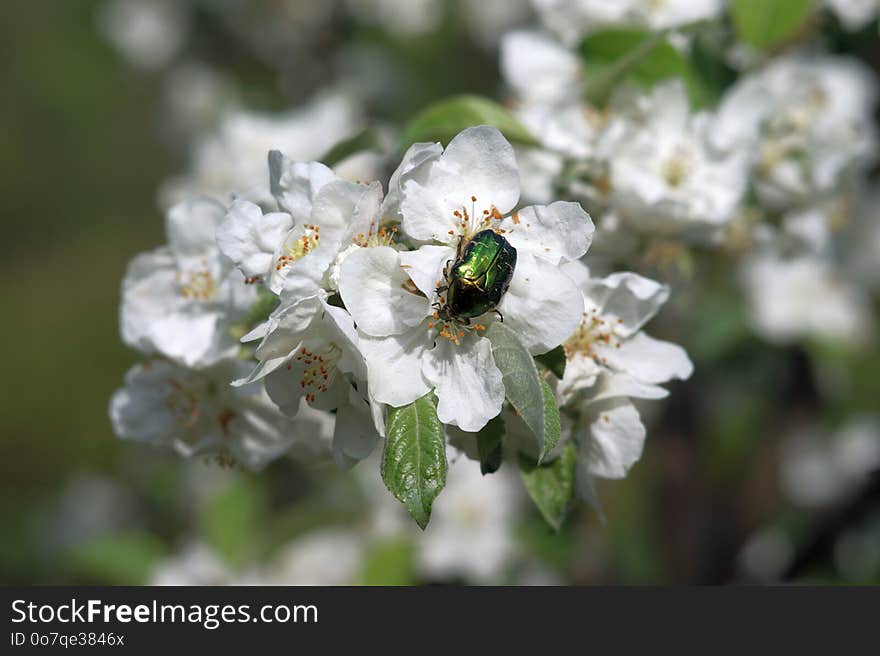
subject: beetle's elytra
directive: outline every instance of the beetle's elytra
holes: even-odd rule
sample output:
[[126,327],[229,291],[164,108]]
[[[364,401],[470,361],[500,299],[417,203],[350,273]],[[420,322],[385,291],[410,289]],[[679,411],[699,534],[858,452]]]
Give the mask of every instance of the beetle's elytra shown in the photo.
[[489,228],[476,234],[468,241],[460,246],[458,257],[445,272],[446,282],[446,302],[440,309],[440,315],[443,319],[469,323],[470,319],[494,310],[509,287],[517,261],[517,250],[502,236]]

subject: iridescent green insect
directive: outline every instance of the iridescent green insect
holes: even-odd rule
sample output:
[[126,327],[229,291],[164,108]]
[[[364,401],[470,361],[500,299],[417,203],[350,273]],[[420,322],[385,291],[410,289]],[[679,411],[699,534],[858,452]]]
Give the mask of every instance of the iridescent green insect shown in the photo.
[[512,279],[517,259],[517,251],[503,236],[489,229],[479,232],[470,239],[459,244],[456,259],[448,262],[444,274],[447,283],[437,289],[438,293],[446,292],[445,301],[435,303],[439,318],[444,321],[452,321],[469,325],[470,319],[492,311],[502,315],[496,308],[509,286]]

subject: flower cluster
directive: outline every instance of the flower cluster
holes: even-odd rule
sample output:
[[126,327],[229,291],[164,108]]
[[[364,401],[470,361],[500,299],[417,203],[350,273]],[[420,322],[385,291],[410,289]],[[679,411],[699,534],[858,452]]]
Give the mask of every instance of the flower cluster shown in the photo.
[[577,418],[559,443],[576,445],[584,466],[584,486],[591,487],[591,476],[620,477],[638,457],[645,431],[629,398],[660,398],[666,393],[658,384],[689,376],[692,366],[681,348],[648,337],[639,331],[667,298],[669,288],[630,272],[594,279],[582,262],[595,230],[589,215],[574,201],[520,207],[520,173],[513,147],[495,127],[481,126],[464,130],[447,144],[416,143],[408,149],[384,192],[380,182],[349,182],[318,161],[295,161],[278,151],[268,152],[270,204],[237,197],[226,207],[211,199],[197,198],[176,204],[167,212],[168,245],[135,258],[123,283],[122,328],[124,342],[153,358],[132,370],[111,404],[111,416],[119,436],[172,446],[184,454],[206,454],[256,467],[284,454],[331,454],[340,467],[349,467],[368,456],[385,434],[391,413],[430,397],[439,424],[468,436],[471,453],[479,432],[505,409],[509,372],[493,350],[492,329],[498,322],[511,331],[526,358],[561,349],[570,363],[562,379],[553,381],[559,403]]
[[[191,150],[191,171],[163,186],[168,245],[134,258],[122,285],[122,340],[150,359],[132,369],[110,406],[118,435],[257,468],[282,455],[312,460],[328,457],[347,470],[382,446],[381,478],[422,527],[446,478],[448,460],[463,451],[488,474],[513,460],[543,515],[555,526],[575,492],[598,508],[595,478],[621,479],[641,456],[645,441],[644,402],[668,396],[667,384],[688,379],[695,368],[683,347],[648,335],[644,329],[671,297],[695,304],[700,295],[691,254],[708,253],[719,261],[703,266],[738,290],[754,333],[774,343],[812,338],[864,345],[872,339],[871,288],[880,277],[870,245],[878,239],[867,179],[876,154],[874,77],[860,63],[793,33],[778,54],[738,35],[737,9],[718,0],[678,1],[531,0],[537,23],[529,29],[492,30],[510,103],[505,107],[484,98],[460,97],[434,105],[398,131],[389,125],[367,125],[358,93],[375,101],[384,78],[338,80],[298,108],[275,115],[226,107],[213,132],[204,133]],[[443,18],[442,2],[346,1],[353,20],[405,35],[422,34]],[[875,14],[830,1],[825,6],[846,29],[856,29]],[[537,479],[546,475],[558,489],[542,498]],[[468,13],[494,14],[489,3],[465,3]],[[691,327],[679,325],[666,333],[684,335]],[[716,71],[713,81],[696,64]]]

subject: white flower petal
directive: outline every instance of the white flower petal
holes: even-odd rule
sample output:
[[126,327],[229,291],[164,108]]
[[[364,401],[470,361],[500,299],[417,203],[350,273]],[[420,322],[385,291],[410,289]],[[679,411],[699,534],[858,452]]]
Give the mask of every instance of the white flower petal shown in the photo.
[[668,342],[654,339],[640,331],[630,338],[621,342],[621,346],[617,349],[614,345],[597,342],[594,347],[597,354],[607,366],[627,373],[641,381],[655,384],[664,383],[674,379],[686,380],[693,373],[693,365],[684,349],[678,345]]
[[588,305],[597,308],[600,315],[615,324],[615,333],[620,336],[627,337],[634,334],[647,322],[653,318],[669,297],[669,288],[665,285],[631,272],[618,272],[601,279],[590,279],[582,288]]
[[437,285],[442,282],[442,273],[447,261],[455,259],[455,250],[447,246],[425,245],[414,251],[406,251],[399,254],[401,265],[418,289],[430,299],[434,298]]
[[381,186],[377,183],[365,186],[342,180],[334,180],[324,185],[315,197],[308,222],[297,226],[289,233],[276,257],[289,253],[298,253],[298,244],[304,242],[308,244],[308,250],[283,266],[273,271],[270,280],[270,288],[277,293],[295,298],[313,295],[321,289],[327,271],[338,255],[346,236],[352,237],[351,232],[367,229],[375,217],[381,194]]
[[421,362],[429,345],[426,339],[427,326],[423,325],[401,334],[384,337],[372,337],[361,332],[359,346],[367,364],[369,390],[374,400],[394,407],[401,407],[425,395],[431,389],[421,374]]
[[400,164],[390,178],[387,194],[382,204],[380,216],[386,219],[388,218],[402,220],[400,212],[400,178],[416,167],[431,159],[437,159],[442,153],[444,148],[438,143],[415,143],[410,146],[404,155]]
[[501,67],[504,79],[511,86],[518,96],[526,98],[539,98],[543,104],[578,96],[580,89],[581,64],[578,57],[555,40],[540,32],[522,30],[507,33],[501,42]]
[[389,247],[363,248],[350,254],[341,265],[339,288],[343,301],[361,331],[372,336],[381,336],[399,334],[421,323],[430,311],[430,303],[428,299],[406,290],[411,284],[409,277],[401,267],[398,252]]
[[572,280],[548,260],[535,257],[527,252],[519,255],[511,284],[498,307],[505,320],[518,334],[523,343],[532,354],[539,354],[553,349],[573,334],[580,323],[584,308],[582,294]]
[[170,247],[177,254],[181,256],[200,256],[207,252],[216,252],[215,234],[217,227],[223,219],[225,214],[225,207],[216,201],[206,198],[194,198],[179,203],[171,207],[166,214],[166,233]]
[[222,253],[236,264],[247,278],[266,277],[273,266],[275,254],[287,234],[293,226],[292,218],[288,213],[276,212],[264,215],[259,206],[244,200],[237,200],[230,207],[224,220],[218,228],[216,236],[217,243]]
[[596,363],[592,357],[576,352],[567,360],[564,374],[562,379],[558,381],[556,388],[557,397],[560,404],[568,404],[583,392],[592,388],[596,383],[601,370],[600,366]]
[[123,281],[120,313],[121,335],[126,344],[147,354],[160,353],[173,360],[190,367],[203,367],[235,354],[238,346],[226,329],[230,308],[214,301],[195,301],[183,297],[179,288],[179,272],[170,249],[163,247],[152,251],[138,255],[130,264]]
[[322,300],[318,297],[311,297],[292,304],[279,306],[270,316],[267,334],[256,350],[257,357],[261,360],[286,356],[296,349],[300,343],[306,336],[308,330],[322,309]]
[[495,127],[479,126],[465,130],[452,139],[440,158],[428,160],[401,176],[401,197],[400,210],[403,216],[403,227],[407,234],[418,240],[435,240],[444,243],[451,243],[450,231],[459,232],[459,221],[452,212],[467,210],[475,220],[494,207],[503,214],[511,210],[519,200],[520,186],[519,175],[513,148]]
[[287,368],[292,361],[293,352],[289,357],[285,358],[274,369],[263,376],[266,392],[281,412],[289,417],[295,417],[300,409],[300,402],[305,393],[303,387],[298,384],[298,376],[301,372],[301,368],[294,372]]
[[353,394],[350,402],[340,405],[336,413],[336,423],[333,441],[334,452],[341,452],[345,457],[340,460],[346,464],[353,464],[368,457],[375,447],[379,437],[375,430],[370,414],[370,407],[364,400],[359,398],[357,394]]
[[589,470],[593,475],[604,478],[616,479],[623,478],[631,467],[641,456],[643,450],[646,431],[637,411],[630,401],[625,399],[606,402],[592,409],[593,414],[587,435],[578,434],[579,451],[586,455]]
[[125,374],[125,386],[114,393],[110,403],[110,415],[114,431],[120,438],[147,442],[160,441],[171,436],[178,425],[167,406],[167,381],[178,369],[168,362],[156,361],[135,365]]
[[467,336],[457,345],[446,339],[439,338],[435,348],[428,352],[422,363],[422,374],[434,387],[438,398],[437,413],[441,422],[454,425],[466,431],[477,432],[491,419],[500,413],[505,395],[501,372],[494,363],[489,340]]
[[297,223],[308,222],[314,200],[321,188],[328,183],[337,179],[332,170],[318,162],[294,162],[278,151],[270,151],[268,155],[271,193],[276,199],[280,207],[291,214]]
[[558,201],[546,206],[529,206],[504,219],[500,224],[506,239],[520,252],[528,251],[537,256],[551,260],[555,265],[564,260],[577,260],[587,252],[591,242],[595,227],[590,217],[577,202]]
[[623,372],[612,372],[604,371],[599,378],[599,383],[594,393],[591,397],[591,402],[622,397],[650,399],[658,399],[665,398],[669,394],[668,390],[661,387],[643,382]]

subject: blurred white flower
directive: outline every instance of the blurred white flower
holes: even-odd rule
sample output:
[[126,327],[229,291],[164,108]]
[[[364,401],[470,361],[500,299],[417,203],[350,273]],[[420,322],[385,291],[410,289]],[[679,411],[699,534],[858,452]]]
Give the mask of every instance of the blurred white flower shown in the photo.
[[446,580],[461,576],[471,583],[496,583],[504,570],[518,553],[513,530],[515,521],[522,509],[523,496],[519,481],[507,470],[503,468],[494,474],[483,476],[477,463],[466,459],[460,459],[448,469],[446,487],[433,506],[431,523],[418,541],[418,569],[428,579]]
[[317,439],[316,435],[301,435],[296,432],[295,425],[278,412],[260,385],[254,384],[238,388],[229,386],[229,381],[244,375],[249,367],[244,361],[230,360],[203,370],[187,369],[159,359],[136,365],[126,374],[125,385],[112,396],[110,404],[110,415],[115,433],[121,438],[173,449],[184,456],[217,456],[223,461],[231,459],[253,469],[258,469],[286,452],[298,439]]
[[202,62],[190,61],[176,66],[165,77],[163,88],[163,103],[169,116],[170,128],[170,137],[188,139],[194,134],[203,133],[217,122],[225,112],[237,102],[237,95],[233,81],[225,73]]
[[661,30],[679,27],[699,21],[719,17],[724,9],[724,0],[666,0],[659,2],[655,0],[531,0],[544,26],[556,33],[565,43],[572,44],[586,34],[609,28],[643,28],[653,30]]
[[496,47],[504,34],[528,21],[531,16],[529,0],[458,0],[457,4],[463,21],[476,43],[485,47]]
[[244,317],[256,298],[256,289],[245,284],[244,278],[220,252],[215,241],[215,231],[225,213],[223,206],[209,199],[195,199],[174,205],[166,214],[166,230],[168,245],[139,255],[130,263],[122,285],[122,298],[120,317],[122,339],[128,345],[148,355],[160,354],[189,367],[203,367],[236,355],[239,346],[231,331],[232,326]]
[[443,0],[345,0],[349,13],[360,22],[377,25],[393,36],[404,37],[415,37],[433,31],[439,27],[444,17],[447,7]]
[[855,31],[864,27],[869,23],[877,18],[878,13],[880,13],[880,2],[877,0],[824,0],[824,4],[834,13],[846,29]]
[[793,436],[785,443],[781,455],[781,486],[784,493],[793,503],[806,508],[823,508],[843,501],[868,482],[868,477],[880,470],[880,425],[875,418],[867,417],[858,417],[831,435],[823,435],[814,430],[807,430]]
[[204,543],[198,542],[193,542],[186,545],[178,552],[159,562],[154,568],[150,577],[149,585],[162,586],[203,586],[230,585],[233,579],[233,574],[214,550]]
[[852,274],[853,279],[875,294],[880,291],[880,233],[880,187],[875,186],[867,190],[857,198],[852,214],[852,223],[848,228],[844,247],[847,258],[846,266]]
[[714,115],[703,111],[691,114],[685,87],[679,80],[657,85],[649,94],[634,97],[624,94],[615,100],[614,113],[603,138],[608,140],[610,201],[625,222],[636,229],[662,232],[716,227],[729,221],[736,214],[747,184],[749,153],[745,148],[733,146],[722,149],[712,146],[711,139],[715,126]]
[[98,26],[101,33],[132,65],[149,70],[159,69],[169,63],[181,49],[189,32],[189,17],[187,3],[164,0],[111,0],[99,9]]
[[752,152],[755,188],[761,203],[772,209],[781,209],[799,204],[811,203],[846,186],[848,175],[863,171],[876,155],[876,138],[872,115],[877,91],[875,77],[856,60],[841,57],[793,55],[774,60],[764,69],[743,77],[726,93],[719,106],[717,122],[711,134],[714,146],[726,149],[745,144]]
[[780,527],[770,527],[762,530],[751,536],[743,546],[738,556],[738,566],[741,573],[751,582],[771,583],[779,580],[787,566],[791,563],[794,553],[794,549],[791,539]]
[[306,161],[320,158],[336,143],[356,133],[362,122],[361,111],[354,99],[341,91],[330,91],[317,96],[306,104],[281,114],[246,111],[232,112],[225,117],[215,133],[199,141],[194,147],[189,173],[166,183],[159,194],[164,205],[197,194],[207,195],[226,203],[232,195],[255,203],[270,204],[273,199],[269,186],[267,155],[271,150],[278,150],[296,160]]
[[[505,35],[501,44],[501,69],[506,83],[516,95],[515,113],[521,121],[543,145],[539,161],[535,155],[528,156],[533,164],[540,164],[541,168],[561,168],[561,157],[568,157],[581,160],[595,155],[597,138],[606,118],[603,113],[583,104],[582,64],[579,56],[546,34],[534,31],[519,30]],[[527,192],[533,183],[523,172],[524,195],[531,200],[533,196]],[[536,149],[522,149],[527,153],[534,153]],[[554,163],[551,156],[560,161],[559,165]]]
[[341,528],[322,528],[308,533],[294,540],[282,549],[264,575],[267,581],[282,585],[329,586],[352,585],[356,583],[363,565],[364,545],[355,533]]
[[808,255],[785,259],[775,253],[755,253],[741,263],[740,274],[755,330],[763,337],[774,342],[790,342],[810,336],[820,337],[852,344],[864,343],[870,336],[873,323],[870,310],[870,303],[863,289],[845,279],[826,258]]

